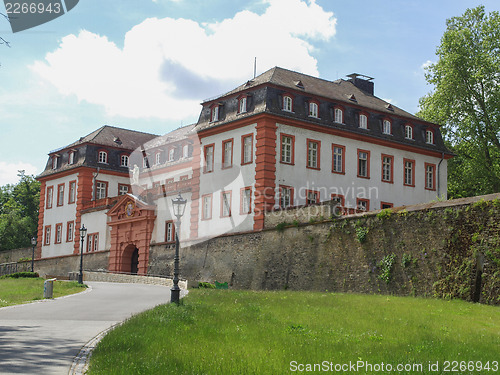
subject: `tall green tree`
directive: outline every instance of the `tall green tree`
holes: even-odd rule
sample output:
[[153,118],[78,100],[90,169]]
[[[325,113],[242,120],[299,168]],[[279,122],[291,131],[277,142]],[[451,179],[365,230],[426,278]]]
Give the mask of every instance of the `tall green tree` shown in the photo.
[[449,161],[448,195],[452,198],[500,192],[500,14],[496,11],[487,14],[482,5],[465,12],[462,16],[447,20],[447,27],[436,52],[438,60],[427,68],[426,80],[434,86],[434,91],[420,99],[420,111],[418,115],[426,120],[440,124],[448,147],[458,155]]
[[0,187],[0,251],[18,248],[27,247],[31,245],[30,241],[33,236],[36,235],[38,223],[38,211],[40,195],[40,183],[32,176],[26,175],[24,171],[19,171],[18,175],[20,179],[18,183],[14,185],[7,185]]

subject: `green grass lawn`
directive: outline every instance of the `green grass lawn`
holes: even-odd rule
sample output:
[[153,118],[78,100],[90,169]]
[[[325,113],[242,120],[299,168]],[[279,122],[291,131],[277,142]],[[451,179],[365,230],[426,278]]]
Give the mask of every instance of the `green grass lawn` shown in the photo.
[[[0,307],[2,307],[30,302],[31,301],[43,299],[44,279],[40,278],[20,278],[16,279],[12,278],[7,278],[3,279],[0,279]],[[81,286],[77,282],[55,281],[54,285],[53,294],[53,298],[76,293],[81,292],[85,286]]]
[[[329,362],[334,365],[360,361],[376,364],[423,364],[422,371],[392,371],[403,374],[424,373],[432,374],[443,373],[445,361],[474,361],[474,367],[480,361],[494,368],[494,361],[500,361],[500,308],[457,301],[366,295],[358,295],[309,292],[264,292],[209,290],[191,290],[180,306],[164,305],[134,317],[112,331],[99,343],[91,358],[89,374],[280,374],[300,373],[301,365]],[[428,371],[429,362],[439,362],[439,372]],[[358,373],[373,373],[362,369]],[[452,372],[456,374],[470,372]]]

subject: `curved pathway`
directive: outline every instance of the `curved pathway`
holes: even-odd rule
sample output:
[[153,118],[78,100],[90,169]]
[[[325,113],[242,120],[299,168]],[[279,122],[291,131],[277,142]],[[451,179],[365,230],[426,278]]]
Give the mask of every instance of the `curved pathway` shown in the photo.
[[92,289],[78,294],[57,299],[4,308],[0,308],[0,374],[67,374],[75,357],[83,346],[101,332],[135,314],[170,301],[170,288],[163,286],[136,284],[127,284],[92,282],[86,282]]

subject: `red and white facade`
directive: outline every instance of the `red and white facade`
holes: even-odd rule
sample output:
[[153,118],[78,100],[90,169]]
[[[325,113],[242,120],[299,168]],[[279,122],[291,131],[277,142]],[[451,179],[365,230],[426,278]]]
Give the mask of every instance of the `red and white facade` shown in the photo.
[[[183,242],[196,242],[227,233],[263,230],[265,212],[337,199],[343,206],[369,210],[426,202],[446,196],[446,162],[452,155],[445,148],[437,125],[426,122],[375,97],[370,82],[354,76],[348,81],[326,81],[278,68],[274,68],[223,96],[204,102],[198,123],[158,137],[111,127],[51,154],[46,171],[38,178],[42,183],[38,240],[38,257],[44,258],[79,254],[79,229],[84,223],[88,230],[84,251],[110,251],[108,269],[112,271],[147,273],[150,246],[169,246],[175,241],[175,229],[170,200],[180,192],[188,202],[182,221],[180,237]],[[70,164],[70,152],[80,152],[75,165]],[[114,168],[104,163],[107,158],[115,160]],[[53,164],[54,158],[68,154]],[[121,165],[126,156],[127,166]]]

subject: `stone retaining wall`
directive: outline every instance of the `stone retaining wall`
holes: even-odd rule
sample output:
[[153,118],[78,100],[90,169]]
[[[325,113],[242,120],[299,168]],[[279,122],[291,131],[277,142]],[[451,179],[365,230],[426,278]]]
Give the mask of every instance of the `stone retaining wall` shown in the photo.
[[[173,283],[172,279],[168,278],[152,276],[147,276],[124,274],[118,274],[106,272],[98,272],[84,271],[84,281],[110,282],[121,283],[134,283],[147,284],[160,285],[169,287],[173,287]],[[182,289],[187,289],[187,280],[179,280],[179,287]]]

